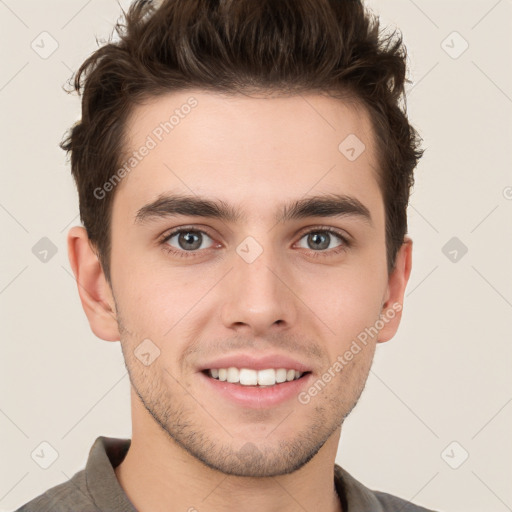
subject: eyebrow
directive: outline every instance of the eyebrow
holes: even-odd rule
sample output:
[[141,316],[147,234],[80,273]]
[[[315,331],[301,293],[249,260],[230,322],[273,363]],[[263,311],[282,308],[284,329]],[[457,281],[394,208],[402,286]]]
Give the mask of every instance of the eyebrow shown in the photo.
[[[245,221],[246,217],[240,209],[221,200],[213,200],[197,196],[174,194],[166,194],[139,209],[135,217],[135,223],[141,223],[160,218],[167,218],[182,215],[187,216],[212,218],[231,223],[237,223]],[[351,196],[334,194],[304,197],[281,206],[274,216],[274,222],[279,223],[311,217],[344,217],[349,216],[359,218],[373,226],[370,210],[356,198]]]

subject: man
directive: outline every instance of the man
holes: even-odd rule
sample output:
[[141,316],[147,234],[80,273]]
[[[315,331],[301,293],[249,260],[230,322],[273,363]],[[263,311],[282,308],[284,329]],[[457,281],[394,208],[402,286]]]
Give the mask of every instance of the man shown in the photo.
[[248,1],[169,0],[158,3],[135,1],[118,30],[120,40],[103,46],[82,64],[74,85],[82,95],[82,118],[72,129],[62,148],[71,152],[71,167],[78,189],[83,227],[72,228],[68,236],[69,255],[83,307],[93,332],[104,341],[120,341],[131,383],[132,440],[98,437],[91,450],[85,470],[21,507],[19,511],[257,511],[425,511],[405,500],[368,489],[335,463],[342,424],[359,399],[368,375],[377,342],[389,341],[399,328],[404,294],[411,268],[412,241],[407,236],[406,210],[415,167],[421,155],[418,137],[400,106],[405,78],[405,51],[399,37],[381,40],[377,22],[356,0],[296,0]]

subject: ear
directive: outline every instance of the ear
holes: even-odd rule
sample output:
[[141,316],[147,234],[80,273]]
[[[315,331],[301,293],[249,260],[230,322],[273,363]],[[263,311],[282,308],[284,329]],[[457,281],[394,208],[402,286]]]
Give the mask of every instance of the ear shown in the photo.
[[398,252],[395,262],[395,267],[389,277],[381,315],[381,319],[385,325],[379,332],[377,342],[385,342],[391,339],[396,333],[401,320],[405,290],[410,275],[412,264],[412,241],[409,237],[404,237],[404,242]]
[[98,257],[88,237],[86,230],[82,227],[73,227],[68,234],[68,257],[78,286],[78,290],[83,309],[87,317],[92,331],[100,338],[107,341],[116,341],[120,340],[113,296],[109,283],[106,279]]

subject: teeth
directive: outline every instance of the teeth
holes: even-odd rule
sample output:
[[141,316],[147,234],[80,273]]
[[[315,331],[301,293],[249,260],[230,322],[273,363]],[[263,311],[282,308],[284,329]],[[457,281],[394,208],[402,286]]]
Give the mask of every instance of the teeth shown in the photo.
[[245,368],[240,370],[239,375],[239,380],[240,384],[245,385],[257,385],[258,383],[259,377],[258,373],[259,374],[256,370],[246,369]]
[[238,369],[234,367],[231,367],[227,369],[227,382],[231,383],[235,383],[239,382],[239,373],[240,373]]
[[276,371],[276,375],[275,379],[277,383],[282,383],[286,381],[287,374],[287,370],[285,369],[279,369]]
[[265,370],[261,370],[257,372],[257,382],[259,385],[263,385],[267,386],[274,385],[276,382],[276,371],[272,369],[267,369]]
[[304,373],[291,369],[284,369],[286,368],[256,370],[244,368],[239,369],[235,367],[215,369],[209,370],[209,376],[220,381],[226,381],[230,383],[238,383],[247,386],[271,386],[285,382],[295,380],[301,377]]

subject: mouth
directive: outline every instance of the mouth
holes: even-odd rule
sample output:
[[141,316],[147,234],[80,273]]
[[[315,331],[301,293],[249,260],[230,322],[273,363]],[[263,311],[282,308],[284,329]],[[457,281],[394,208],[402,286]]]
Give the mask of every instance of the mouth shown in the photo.
[[237,384],[241,386],[262,388],[279,386],[288,382],[298,380],[303,378],[312,372],[306,371],[301,371],[289,368],[270,368],[255,370],[257,369],[246,368],[228,367],[226,368],[218,368],[206,369],[201,372],[211,379],[232,384]]
[[267,409],[287,404],[291,405],[298,395],[302,391],[308,386],[313,378],[313,368],[308,362],[299,360],[286,354],[271,353],[263,354],[239,353],[235,354],[227,354],[220,358],[203,361],[199,364],[198,371],[200,385],[208,399],[213,401],[245,408],[256,409]]

